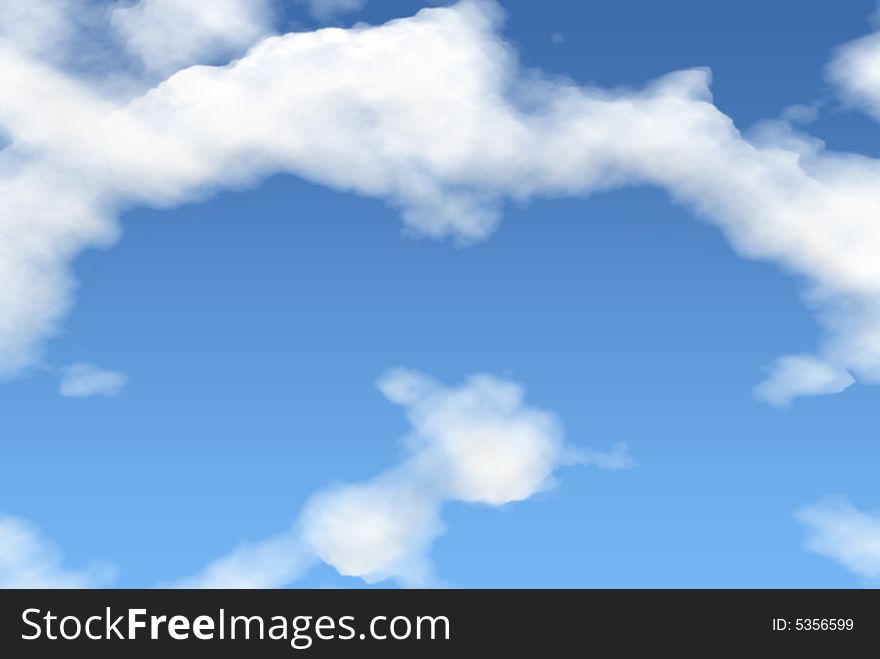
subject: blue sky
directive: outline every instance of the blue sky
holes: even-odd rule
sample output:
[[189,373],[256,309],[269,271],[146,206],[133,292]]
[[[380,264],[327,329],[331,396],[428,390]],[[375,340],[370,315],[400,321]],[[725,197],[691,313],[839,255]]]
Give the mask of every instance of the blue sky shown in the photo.
[[[878,390],[854,361],[841,366],[859,382],[840,394],[800,397],[782,408],[757,400],[752,392],[779,355],[813,353],[829,332],[813,302],[803,303],[812,280],[771,258],[747,258],[678,190],[646,181],[585,194],[536,194],[528,200],[501,199],[499,228],[475,241],[415,236],[401,228],[401,203],[278,169],[232,185],[207,185],[193,198],[127,201],[118,217],[122,232],[112,247],[79,249],[71,259],[77,289],[53,336],[39,339],[43,356],[11,374],[0,390],[0,510],[58,549],[51,570],[77,570],[98,560],[117,567],[111,585],[141,587],[184,580],[240,546],[285,534],[311,499],[330,484],[363,482],[401,462],[413,422],[375,386],[388,369],[404,366],[454,388],[478,372],[523,386],[526,410],[546,410],[561,422],[567,445],[604,453],[625,442],[635,464],[605,470],[588,459],[556,459],[549,479],[523,500],[498,506],[437,494],[444,529],[423,552],[434,566],[431,580],[418,582],[408,568],[368,569],[365,580],[379,585],[442,583],[466,587],[859,587],[880,576],[880,520],[867,511],[878,508]],[[828,78],[836,47],[870,33],[874,2],[649,2],[582,3],[501,1],[507,17],[497,36],[515,47],[522,66],[580,85],[639,88],[670,72],[695,67],[711,68],[714,105],[746,133],[759,121],[779,118],[790,106],[818,104],[815,119],[794,128],[825,141],[830,149],[876,158],[880,149],[876,123]],[[122,382],[77,396],[58,394],[65,369],[80,362],[118,373]],[[342,27],[413,15],[425,2],[377,1],[332,19]],[[324,558],[285,585],[361,587],[366,583]],[[283,3],[275,29],[313,30],[321,25],[303,4]],[[862,525],[838,534],[820,521],[837,510]],[[837,494],[853,503],[821,504]]]

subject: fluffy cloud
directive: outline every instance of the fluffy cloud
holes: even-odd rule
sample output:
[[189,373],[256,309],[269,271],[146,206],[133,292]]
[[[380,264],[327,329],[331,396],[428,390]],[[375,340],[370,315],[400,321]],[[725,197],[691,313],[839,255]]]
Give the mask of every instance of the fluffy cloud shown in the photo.
[[67,397],[84,398],[98,395],[109,396],[116,396],[122,393],[128,380],[127,376],[120,372],[107,370],[88,363],[78,362],[64,369],[60,387],[60,394]]
[[433,487],[443,498],[495,505],[499,505],[528,498],[546,486],[552,473],[566,458],[561,429],[552,415],[524,405],[522,388],[514,383],[488,375],[473,375],[463,387],[451,390],[420,374],[405,370],[390,371],[379,382],[379,388],[389,400],[405,407],[414,431],[407,441],[415,452],[409,470],[419,474],[419,482],[433,483]]
[[168,75],[184,67],[217,59],[228,60],[243,53],[246,48],[272,31],[272,17],[268,0],[212,0],[208,3],[201,0],[144,0],[130,6],[117,8],[113,11],[111,21],[124,40],[126,49],[138,58],[149,74]]
[[806,546],[809,550],[834,560],[869,582],[880,585],[880,514],[861,512],[845,499],[838,497],[830,497],[811,505],[803,508],[796,513],[796,517],[807,529]]
[[[111,244],[118,236],[115,214],[129,205],[172,206],[221,188],[252,185],[271,173],[288,172],[337,189],[377,197],[400,209],[409,232],[467,243],[487,238],[499,222],[499,209],[505,198],[576,195],[633,184],[654,184],[721,229],[741,256],[773,262],[805,283],[805,293],[826,337],[810,360],[831,372],[874,383],[880,380],[880,234],[874,211],[880,204],[880,163],[872,158],[826,152],[821,144],[781,124],[747,140],[712,103],[707,70],[676,72],[637,90],[611,92],[521,72],[512,49],[498,35],[502,11],[490,0],[466,0],[452,7],[425,9],[414,17],[382,25],[272,36],[256,42],[242,58],[226,66],[186,67],[144,92],[150,77],[113,92],[36,53],[51,51],[59,34],[79,28],[60,11],[57,28],[21,39],[8,32],[1,42],[0,130],[12,141],[0,154],[0,336],[0,370],[10,376],[35,362],[72,303],[71,259],[87,246]],[[230,2],[230,14],[205,9],[209,4],[148,2],[114,12],[105,29],[129,31],[127,46],[155,73],[244,47],[268,29],[258,4]],[[872,69],[841,56],[834,67],[873,90]],[[194,12],[194,36],[162,28],[171,12]],[[772,368],[769,381],[785,380],[793,358],[784,358]],[[242,13],[244,29],[232,29],[221,17]]]
[[[827,68],[828,77],[850,103],[868,113],[876,119],[880,120],[880,31],[848,43],[837,49]],[[876,25],[880,25],[880,9],[873,18]]]
[[301,521],[303,538],[309,550],[344,576],[360,577],[370,583],[393,578],[405,585],[422,586],[435,584],[434,570],[427,556],[431,544],[444,530],[440,517],[440,498],[428,485],[405,470],[401,473],[384,474],[364,483],[336,487],[317,494],[308,502]]
[[247,546],[210,565],[203,574],[184,581],[182,585],[236,586],[257,583],[262,587],[287,585],[309,564],[304,555],[316,557],[344,575],[359,577],[371,583],[391,578],[405,585],[422,586],[437,583],[429,556],[430,546],[445,530],[440,513],[445,502],[456,501],[498,507],[527,499],[551,486],[555,471],[563,465],[589,461],[603,468],[628,468],[633,464],[622,445],[609,454],[592,451],[576,452],[566,446],[559,422],[550,414],[525,404],[523,389],[517,384],[485,374],[474,375],[459,387],[449,388],[424,375],[408,370],[393,370],[380,379],[379,387],[389,400],[405,408],[413,429],[405,439],[405,453],[400,463],[373,478],[360,483],[333,486],[310,497],[294,528],[275,538]]
[[0,514],[0,588],[82,588],[102,585],[113,576],[114,570],[106,566],[97,565],[80,570],[71,570],[64,567],[61,556],[57,549],[50,543],[30,524],[20,519]]

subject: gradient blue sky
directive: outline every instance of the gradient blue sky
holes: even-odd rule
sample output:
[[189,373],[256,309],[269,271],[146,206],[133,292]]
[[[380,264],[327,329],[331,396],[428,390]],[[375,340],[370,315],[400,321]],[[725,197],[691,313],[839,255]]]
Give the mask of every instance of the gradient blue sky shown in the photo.
[[[737,257],[719,232],[654,188],[631,188],[579,198],[507,204],[502,226],[489,240],[469,247],[403,236],[398,213],[382,203],[277,175],[248,191],[224,192],[207,201],[168,210],[136,208],[123,215],[124,236],[112,249],[87,251],[76,260],[78,299],[61,336],[49,342],[47,364],[87,361],[125,372],[130,380],[122,396],[79,399],[58,396],[58,374],[40,369],[2,386],[0,509],[36,523],[75,566],[100,557],[121,567],[118,586],[144,586],[192,574],[245,539],[256,540],[280,532],[295,519],[307,496],[331,482],[365,479],[395,462],[407,424],[401,409],[385,400],[373,384],[388,367],[409,366],[453,385],[479,370],[522,382],[530,403],[559,415],[571,444],[603,448],[626,441],[639,466],[617,473],[576,466],[560,470],[557,488],[499,511],[452,503],[442,513],[449,530],[432,548],[439,576],[451,584],[473,587],[851,587],[861,581],[834,562],[806,551],[793,510],[828,494],[840,493],[866,508],[878,507],[878,388],[856,386],[839,395],[800,399],[788,410],[758,404],[751,393],[765,366],[780,354],[811,350],[819,338],[815,320],[798,296],[803,284],[773,266]],[[594,2],[501,0],[509,15],[504,30],[526,65],[602,86],[639,85],[672,70],[710,66],[716,103],[742,130],[797,103],[826,100],[809,132],[836,148],[877,156],[880,144],[876,126],[829,95],[822,72],[835,46],[867,33],[874,2],[735,2],[625,0]],[[379,22],[413,13],[425,3],[382,0],[339,22]],[[362,585],[323,565],[309,572],[299,586]],[[315,27],[301,5],[287,5],[291,27]]]

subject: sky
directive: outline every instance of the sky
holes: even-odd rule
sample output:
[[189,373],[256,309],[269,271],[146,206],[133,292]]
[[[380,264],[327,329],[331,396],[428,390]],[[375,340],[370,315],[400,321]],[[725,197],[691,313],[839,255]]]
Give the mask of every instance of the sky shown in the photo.
[[880,30],[872,0],[773,3],[624,0],[613,3],[375,0],[127,2],[0,0],[0,235],[0,586],[238,587],[876,587],[880,582],[880,493],[877,489],[880,361],[880,131]]

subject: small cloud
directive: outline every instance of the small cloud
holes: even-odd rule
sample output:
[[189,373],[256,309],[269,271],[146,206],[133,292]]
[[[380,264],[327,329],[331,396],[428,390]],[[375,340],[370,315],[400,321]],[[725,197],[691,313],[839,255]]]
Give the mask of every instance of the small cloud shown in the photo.
[[78,362],[64,369],[60,387],[60,394],[67,397],[84,398],[99,395],[114,397],[121,394],[127,384],[128,378],[124,373],[105,369],[85,362]]
[[85,588],[103,585],[115,576],[116,570],[109,566],[97,564],[80,570],[72,570],[63,566],[62,556],[55,546],[46,540],[32,524],[16,517],[0,514],[0,588],[48,589],[53,588]]
[[851,374],[847,371],[815,357],[801,354],[781,357],[771,365],[768,376],[755,388],[754,393],[756,399],[777,407],[787,407],[796,397],[838,393],[843,391],[855,382]]
[[874,33],[845,44],[837,49],[833,58],[827,68],[827,76],[845,102],[867,113],[875,119],[880,120],[880,30]]
[[781,114],[780,118],[785,121],[793,124],[804,125],[808,125],[814,123],[818,118],[822,102],[816,102],[809,104],[796,104],[786,107]]
[[564,35],[558,32],[555,32],[550,35],[550,40],[555,44],[559,44],[564,43],[565,39]]
[[428,557],[431,544],[446,530],[440,520],[441,500],[407,473],[392,472],[363,483],[340,486],[320,492],[311,498],[301,519],[304,541],[312,552],[344,576],[360,577],[369,584],[392,578],[405,585],[421,587],[437,586],[433,565]]
[[836,561],[854,573],[871,582],[880,585],[880,514],[863,512],[854,507],[849,501],[842,497],[828,497],[816,503],[802,508],[795,515],[798,521],[808,529],[805,545],[808,550]]

